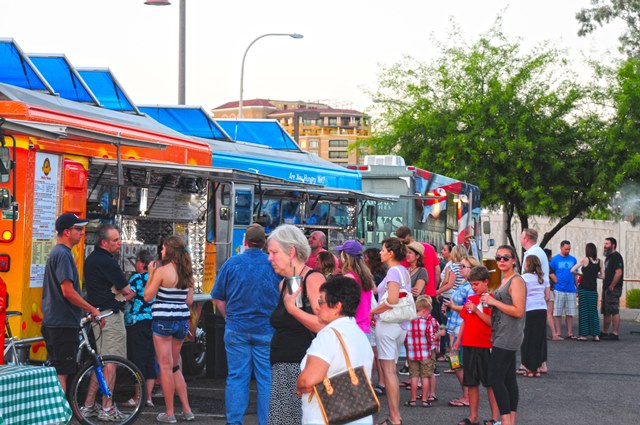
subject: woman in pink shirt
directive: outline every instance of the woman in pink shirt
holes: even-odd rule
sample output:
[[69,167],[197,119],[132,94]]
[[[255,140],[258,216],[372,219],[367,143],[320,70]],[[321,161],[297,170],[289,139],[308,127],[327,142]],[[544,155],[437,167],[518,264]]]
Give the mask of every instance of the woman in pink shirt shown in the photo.
[[357,240],[347,240],[341,245],[335,248],[340,254],[340,261],[342,273],[346,276],[355,279],[359,284],[361,288],[361,298],[355,316],[356,322],[365,334],[369,335],[370,331],[370,320],[369,315],[371,308],[371,302],[373,294],[374,284],[374,280],[370,271],[364,262],[362,245]]

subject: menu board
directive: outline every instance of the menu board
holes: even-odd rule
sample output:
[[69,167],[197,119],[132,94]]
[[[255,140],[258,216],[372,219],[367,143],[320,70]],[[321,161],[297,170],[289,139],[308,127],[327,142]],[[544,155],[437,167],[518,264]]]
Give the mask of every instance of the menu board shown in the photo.
[[31,268],[30,273],[30,287],[42,287],[46,262],[50,252],[56,243],[55,224],[57,209],[59,174],[59,156],[42,153],[36,153],[36,160],[34,178],[33,222]]

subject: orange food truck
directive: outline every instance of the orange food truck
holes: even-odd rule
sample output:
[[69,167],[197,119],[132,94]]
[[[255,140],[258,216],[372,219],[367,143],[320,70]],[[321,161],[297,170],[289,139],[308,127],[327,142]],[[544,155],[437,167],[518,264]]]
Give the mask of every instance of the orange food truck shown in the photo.
[[[228,244],[232,227],[227,224],[234,213],[233,197],[236,183],[275,182],[279,180],[247,172],[211,166],[212,153],[209,145],[192,137],[182,135],[140,113],[121,91],[115,93],[118,104],[130,105],[130,111],[104,106],[90,92],[89,101],[78,101],[56,87],[56,92],[29,59],[11,40],[0,39],[0,52],[13,49],[13,56],[0,55],[0,192],[0,288],[5,282],[8,295],[7,311],[20,311],[23,315],[9,319],[14,336],[31,343],[25,345],[31,359],[42,360],[46,358],[44,343],[40,339],[42,283],[47,257],[56,241],[54,224],[58,214],[72,212],[89,219],[84,240],[74,248],[78,269],[82,271],[84,259],[93,249],[97,227],[102,223],[114,223],[120,227],[123,243],[119,261],[125,272],[133,272],[132,258],[143,248],[156,253],[163,237],[177,233],[186,239],[192,256],[197,295],[192,312],[191,342],[182,348],[185,373],[198,373],[204,366],[205,346],[202,313],[213,308],[209,294],[215,279],[217,244]],[[89,72],[74,82],[76,90],[95,75]],[[21,73],[25,79],[11,78]]]

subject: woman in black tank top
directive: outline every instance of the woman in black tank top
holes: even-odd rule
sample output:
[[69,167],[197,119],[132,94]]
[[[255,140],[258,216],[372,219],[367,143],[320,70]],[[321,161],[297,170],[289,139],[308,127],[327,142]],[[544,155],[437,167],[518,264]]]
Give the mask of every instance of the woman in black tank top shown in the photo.
[[597,257],[597,250],[595,244],[589,242],[585,247],[586,255],[570,270],[575,273],[581,267],[581,273],[580,282],[578,287],[579,305],[579,341],[586,341],[588,336],[592,336],[594,341],[599,341],[600,327],[597,305],[598,307],[597,280],[604,278],[603,264]]
[[[300,364],[316,333],[325,326],[319,322],[317,315],[318,310],[319,288],[326,280],[322,274],[306,266],[305,263],[310,253],[310,248],[306,238],[300,229],[292,225],[284,225],[278,227],[269,235],[268,242],[269,260],[277,274],[286,278],[294,276],[303,276],[300,291],[289,295],[284,278],[280,285],[280,300],[270,319],[271,324],[275,330],[271,343],[270,359],[272,367],[272,381],[268,425],[277,425],[300,424],[302,419],[302,403],[296,392],[296,383],[300,370]],[[296,306],[296,299],[299,293],[302,304],[301,308]]]

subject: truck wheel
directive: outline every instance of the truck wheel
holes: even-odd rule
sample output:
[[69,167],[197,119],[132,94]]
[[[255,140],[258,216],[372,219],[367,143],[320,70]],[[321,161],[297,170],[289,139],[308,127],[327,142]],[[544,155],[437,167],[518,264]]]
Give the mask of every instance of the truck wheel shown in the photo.
[[185,343],[181,352],[183,368],[184,375],[200,375],[204,369],[206,362],[206,333],[204,328],[204,324],[199,324],[196,330],[196,336],[194,342]]

